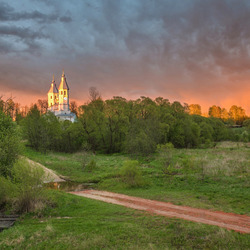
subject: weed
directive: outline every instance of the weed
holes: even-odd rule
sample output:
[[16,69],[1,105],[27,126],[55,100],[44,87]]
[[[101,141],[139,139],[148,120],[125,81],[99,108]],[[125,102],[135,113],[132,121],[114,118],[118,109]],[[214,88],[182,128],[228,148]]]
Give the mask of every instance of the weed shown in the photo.
[[145,181],[143,179],[141,170],[139,169],[139,165],[138,161],[132,160],[134,161],[126,161],[123,166],[121,170],[121,177],[124,183],[129,187],[140,187],[145,185]]
[[96,161],[93,159],[85,166],[84,171],[89,172],[94,172],[92,171],[96,170],[97,166]]

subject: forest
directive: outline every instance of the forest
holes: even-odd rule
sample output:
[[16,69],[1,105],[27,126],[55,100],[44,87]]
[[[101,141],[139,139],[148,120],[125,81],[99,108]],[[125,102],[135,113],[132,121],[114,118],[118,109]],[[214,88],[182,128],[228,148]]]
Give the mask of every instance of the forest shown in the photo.
[[36,104],[32,105],[26,115],[21,114],[18,109],[14,110],[15,104],[10,104],[11,100],[4,102],[2,99],[0,108],[5,115],[15,119],[21,131],[23,139],[27,139],[30,146],[39,151],[44,152],[50,151],[65,152],[74,152],[81,149],[85,149],[109,154],[112,153],[125,153],[146,155],[155,152],[158,147],[168,144],[176,148],[204,148],[213,147],[217,142],[226,140],[247,142],[250,141],[249,125],[250,121],[246,115],[244,109],[235,105],[231,107],[229,112],[219,107],[214,105],[209,108],[209,117],[201,116],[201,108],[199,104],[184,105],[176,101],[170,104],[169,100],[159,97],[153,100],[148,97],[141,97],[136,100],[127,100],[121,97],[115,97],[104,101],[97,90],[92,88],[89,93],[91,97],[89,102],[78,107],[75,102],[70,103],[71,111],[75,113],[78,117],[77,122],[73,123],[66,121],[59,121],[54,114],[46,111],[46,102],[41,100]]

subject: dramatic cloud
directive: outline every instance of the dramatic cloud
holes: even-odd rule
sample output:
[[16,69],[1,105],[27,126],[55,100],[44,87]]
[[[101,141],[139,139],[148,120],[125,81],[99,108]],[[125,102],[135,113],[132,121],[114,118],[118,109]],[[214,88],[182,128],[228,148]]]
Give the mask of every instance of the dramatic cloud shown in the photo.
[[59,19],[62,22],[69,22],[73,20],[69,17],[63,16],[59,18],[57,15],[53,14],[44,14],[39,11],[36,10],[31,12],[21,11],[23,12],[15,12],[13,7],[12,7],[6,3],[1,2],[0,5],[0,21],[14,21],[27,20],[31,19],[33,20],[37,20],[40,22],[48,22],[55,21]]
[[[239,1],[235,0],[146,0],[142,1],[136,0],[102,0],[68,1],[64,0],[46,1],[37,1],[23,0],[22,3],[0,2],[0,75],[0,89],[6,89],[23,91],[46,97],[52,74],[56,75],[57,82],[59,82],[61,71],[64,67],[71,89],[71,97],[82,101],[86,100],[88,88],[95,85],[105,98],[119,95],[128,98],[136,98],[143,94],[152,97],[161,95],[172,100],[178,100],[184,102],[200,102],[205,108],[209,105],[224,105],[228,108],[233,104],[241,105],[250,113],[249,101],[250,89],[249,85],[250,73],[250,2],[246,0]],[[13,80],[17,74],[18,81]]]

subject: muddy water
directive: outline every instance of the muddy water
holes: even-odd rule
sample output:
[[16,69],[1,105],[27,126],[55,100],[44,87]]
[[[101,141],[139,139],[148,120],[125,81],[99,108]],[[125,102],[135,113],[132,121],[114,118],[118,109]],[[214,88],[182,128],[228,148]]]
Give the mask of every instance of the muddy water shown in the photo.
[[64,182],[53,182],[45,184],[46,187],[50,189],[62,190],[66,192],[78,191],[82,191],[88,189],[93,189],[94,185],[94,183],[79,183],[70,181],[66,181]]

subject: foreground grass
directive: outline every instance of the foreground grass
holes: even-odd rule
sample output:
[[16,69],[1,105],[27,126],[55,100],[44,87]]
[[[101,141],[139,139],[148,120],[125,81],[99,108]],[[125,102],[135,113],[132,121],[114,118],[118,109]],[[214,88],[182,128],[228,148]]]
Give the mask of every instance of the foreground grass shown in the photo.
[[246,235],[213,226],[156,216],[123,207],[84,198],[75,196],[58,191],[49,191],[50,195],[56,204],[55,208],[47,208],[43,213],[29,214],[24,217],[13,227],[0,233],[0,249],[7,249],[11,248],[20,249],[169,249],[249,249],[249,235]]
[[[217,148],[207,149],[174,149],[161,152],[152,156],[138,158],[145,182],[144,186],[140,188],[129,188],[119,177],[120,170],[125,161],[130,157],[126,155],[101,155],[87,154],[83,152],[73,154],[53,153],[49,153],[45,155],[26,148],[25,155],[33,160],[37,161],[60,174],[68,177],[72,180],[80,183],[93,182],[96,188],[147,198],[170,202],[181,205],[218,210],[243,214],[249,214],[250,200],[250,149],[247,144],[242,144],[225,142],[217,145]],[[84,167],[87,158],[96,162],[97,167],[87,172]]]

